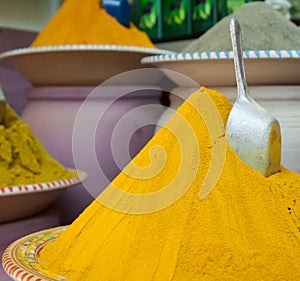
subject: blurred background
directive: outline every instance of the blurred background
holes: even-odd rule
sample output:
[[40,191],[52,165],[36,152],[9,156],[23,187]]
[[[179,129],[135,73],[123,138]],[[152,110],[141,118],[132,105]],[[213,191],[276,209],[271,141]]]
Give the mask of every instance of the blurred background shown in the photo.
[[[162,48],[167,48],[176,51],[180,50],[193,39],[198,37],[211,27],[218,21],[236,10],[245,3],[256,1],[254,0],[138,0],[130,0],[129,3],[131,7],[131,19],[139,28],[147,33],[153,42]],[[63,2],[63,0],[0,0],[0,26],[5,27],[34,31],[38,32],[43,28]],[[269,4],[297,24],[300,25],[300,0],[264,0]],[[177,43],[173,44],[174,40]]]

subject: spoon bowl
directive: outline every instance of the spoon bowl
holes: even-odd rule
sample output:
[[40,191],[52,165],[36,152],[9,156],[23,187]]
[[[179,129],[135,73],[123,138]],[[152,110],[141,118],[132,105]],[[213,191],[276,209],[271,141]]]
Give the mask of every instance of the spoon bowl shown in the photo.
[[238,21],[233,17],[230,22],[230,32],[233,50],[235,71],[238,91],[238,96],[236,101],[233,106],[228,119],[226,129],[226,137],[233,150],[237,153],[241,160],[252,167],[263,175],[267,177],[279,171],[281,159],[281,132],[279,122],[266,110],[258,104],[250,97],[246,79],[243,57],[241,29]]

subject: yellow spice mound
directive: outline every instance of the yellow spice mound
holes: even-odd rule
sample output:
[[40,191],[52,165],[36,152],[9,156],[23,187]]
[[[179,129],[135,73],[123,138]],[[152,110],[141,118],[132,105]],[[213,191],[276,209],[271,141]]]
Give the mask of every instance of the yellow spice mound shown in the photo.
[[130,28],[125,27],[119,23],[116,19],[107,13],[106,10],[99,7],[99,0],[87,0],[83,1],[79,0],[66,0],[54,16],[47,25],[37,37],[31,45],[32,47],[53,45],[76,44],[107,44],[133,46],[146,47],[154,48],[153,44],[147,35],[143,32],[137,29],[132,22]]
[[0,167],[1,171],[0,182],[0,187],[14,186],[26,184],[42,183],[45,182],[70,178],[77,174],[70,172],[50,156],[43,146],[33,134],[28,125],[23,122],[13,111],[7,104],[4,123],[0,125]]
[[[140,214],[131,214],[112,210],[101,203],[101,194],[67,229],[57,240],[46,245],[40,255],[42,266],[61,276],[67,276],[70,280],[93,281],[103,280],[126,281],[137,281],[244,280],[300,280],[300,175],[281,167],[281,172],[266,178],[241,161],[233,150],[227,145],[226,160],[220,179],[210,194],[203,199],[199,199],[199,193],[210,163],[212,147],[225,136],[211,140],[205,123],[197,111],[201,109],[201,97],[208,93],[216,105],[225,124],[231,108],[230,102],[222,95],[215,91],[202,88],[195,93],[178,109],[177,113],[152,139],[127,167],[118,176],[107,189],[112,185],[132,193],[149,193],[162,189],[172,181],[181,168],[184,172],[180,176],[187,181],[191,170],[196,170],[196,176],[190,187],[184,195],[168,207],[152,213]],[[191,161],[200,160],[199,168],[193,165],[180,167],[182,153],[178,139],[187,135],[190,128],[194,131],[199,147],[190,145],[188,156]],[[130,176],[140,168],[153,170],[160,171],[157,175],[143,179]],[[172,129],[179,128],[178,114],[188,122],[180,128],[180,136],[172,133]],[[162,169],[158,168],[164,156],[168,156]]]

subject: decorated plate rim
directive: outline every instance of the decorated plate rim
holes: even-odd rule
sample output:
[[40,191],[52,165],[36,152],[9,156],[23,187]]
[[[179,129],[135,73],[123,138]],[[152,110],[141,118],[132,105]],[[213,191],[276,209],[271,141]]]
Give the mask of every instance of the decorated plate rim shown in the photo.
[[14,186],[1,187],[0,190],[0,198],[2,197],[16,195],[26,194],[45,191],[55,190],[72,185],[79,183],[87,179],[87,175],[84,171],[72,169],[67,169],[72,172],[77,172],[77,175],[71,178],[64,179],[39,183],[29,184]]
[[45,53],[54,52],[85,51],[121,51],[137,53],[156,54],[170,54],[175,53],[171,51],[155,48],[142,47],[134,46],[116,45],[102,44],[104,45],[98,44],[71,44],[67,45],[62,45],[40,46],[36,47],[20,48],[12,50],[7,51],[0,54],[0,60],[9,57],[28,54],[32,54]]
[[67,226],[60,226],[54,228],[42,230],[28,235],[21,238],[13,242],[7,247],[3,253],[2,258],[2,265],[7,274],[14,280],[23,281],[49,281],[51,280],[56,281],[69,280],[67,277],[60,276],[41,266],[38,255],[41,249],[48,243],[55,240],[66,230]]
[[[208,60],[233,59],[233,51],[222,51],[220,52],[205,52],[183,53],[161,54],[159,55],[149,56],[142,58],[141,62],[144,63],[167,62],[182,61],[204,60]],[[300,50],[252,50],[250,51],[243,51],[243,55],[245,59],[300,59]]]

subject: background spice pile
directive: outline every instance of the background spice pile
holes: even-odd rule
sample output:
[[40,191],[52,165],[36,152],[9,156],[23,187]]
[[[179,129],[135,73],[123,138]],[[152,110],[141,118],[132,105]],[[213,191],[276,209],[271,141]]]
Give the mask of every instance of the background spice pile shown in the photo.
[[70,172],[50,156],[43,146],[33,134],[27,124],[26,124],[15,114],[11,108],[7,104],[7,108],[4,123],[0,125],[0,166],[1,172],[0,183],[0,187],[15,186],[28,184],[41,183],[50,181],[66,179],[75,176],[75,172]]
[[182,50],[183,53],[188,52],[206,52],[231,51],[232,49],[228,28],[230,19],[233,15],[239,22],[243,33],[243,50],[296,50],[300,49],[300,28],[293,23],[278,12],[273,9],[268,5],[262,2],[254,2],[245,4],[234,13],[224,18],[216,24],[205,33]]
[[37,37],[31,45],[32,47],[53,45],[84,44],[107,44],[133,46],[146,47],[155,48],[151,41],[145,33],[137,29],[132,22],[130,28],[125,27],[119,23],[116,19],[107,13],[104,9],[100,8],[99,0],[87,0],[83,2],[79,0],[66,0],[54,16],[47,25]]

